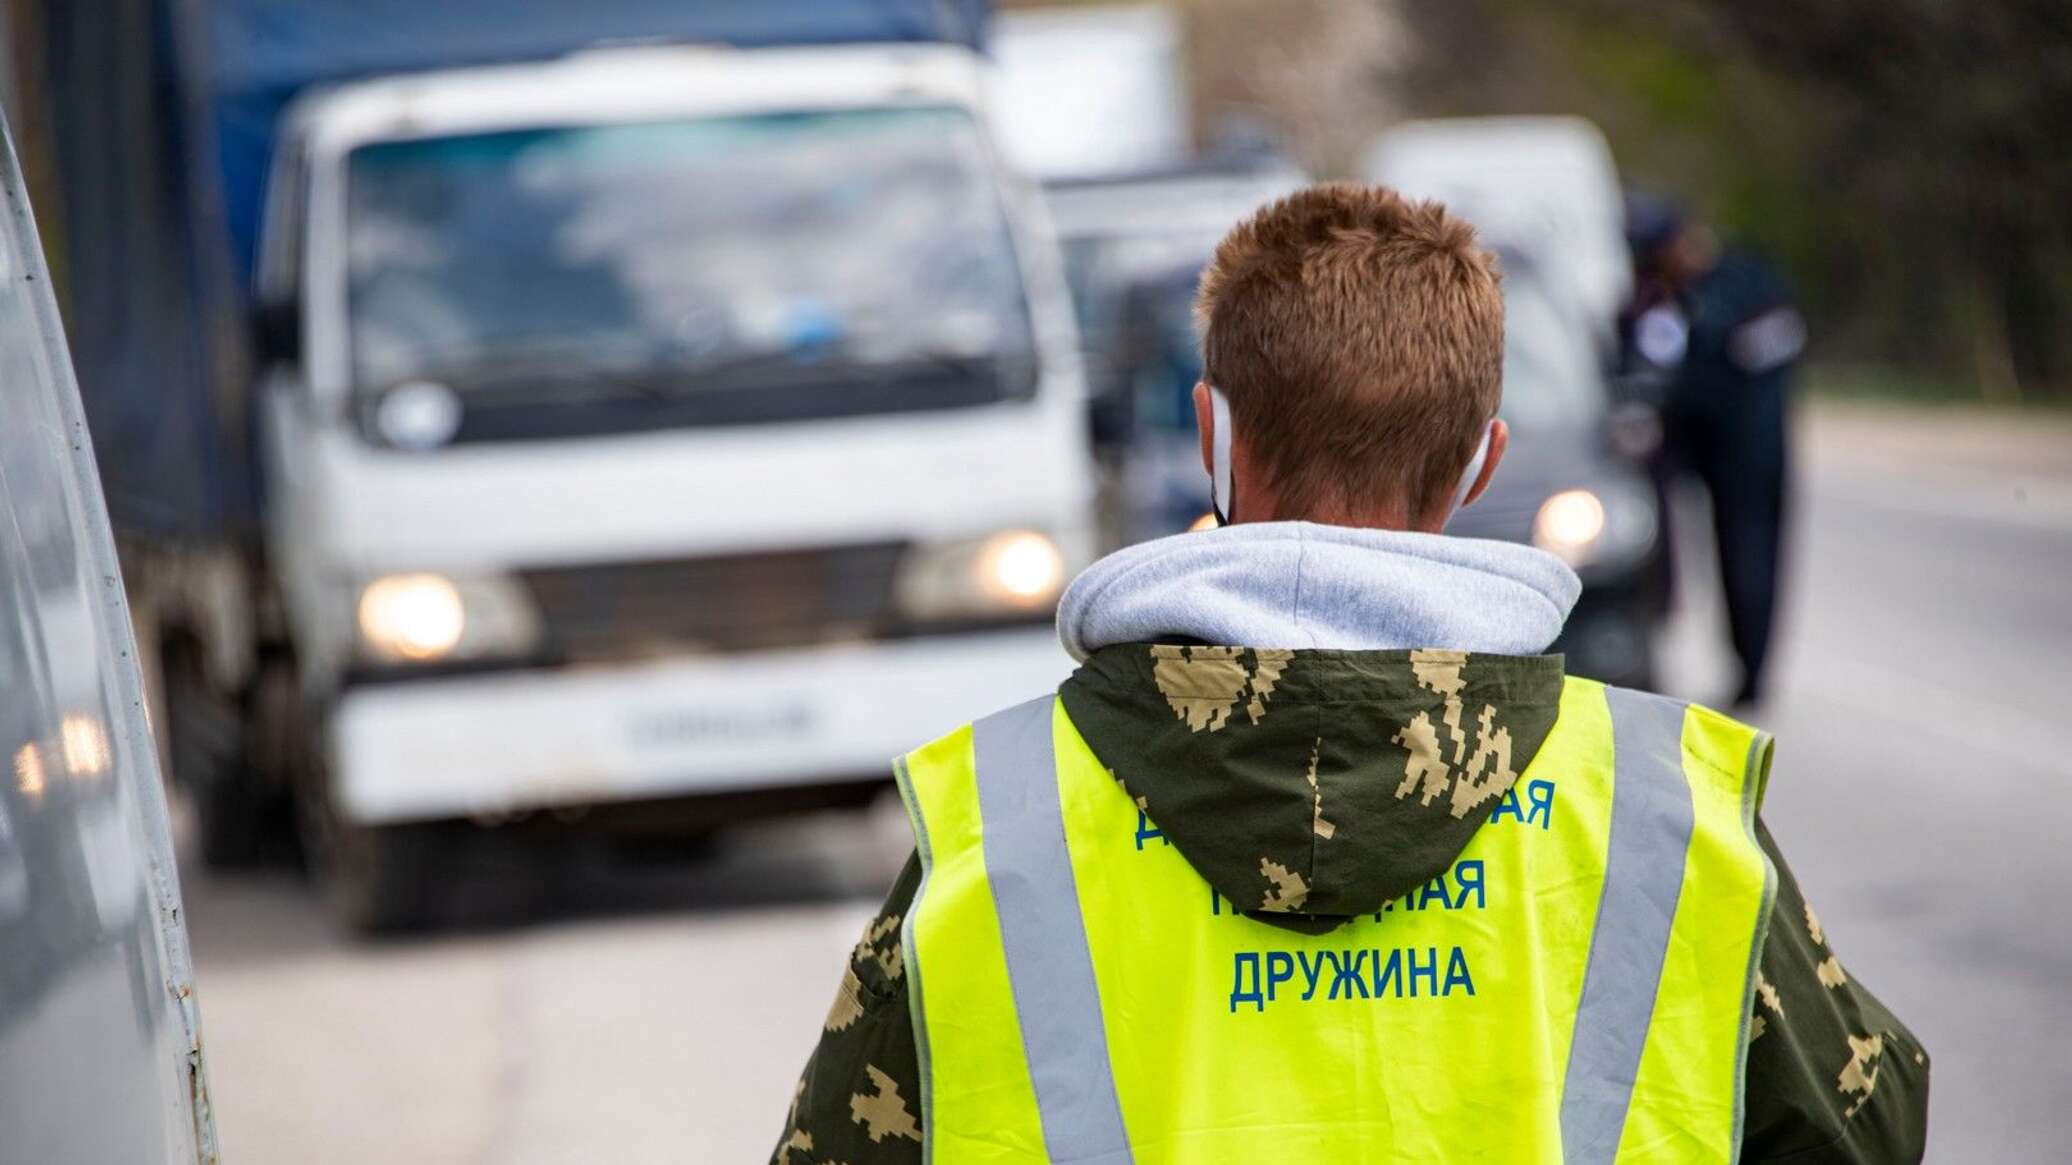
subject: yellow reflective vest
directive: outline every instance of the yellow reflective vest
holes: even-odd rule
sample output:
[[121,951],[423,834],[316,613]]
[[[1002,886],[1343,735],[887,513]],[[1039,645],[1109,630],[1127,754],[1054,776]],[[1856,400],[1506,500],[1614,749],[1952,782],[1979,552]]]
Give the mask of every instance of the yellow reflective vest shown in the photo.
[[1379,912],[1313,937],[1243,916],[1221,899],[1174,848],[1136,846],[1137,808],[1088,748],[1054,696],[988,717],[903,757],[898,778],[915,827],[925,874],[903,933],[922,1068],[926,1160],[939,1163],[1370,1162],[1730,1162],[1737,1158],[1750,1005],[1775,876],[1752,831],[1770,753],[1767,736],[1702,707],[1568,678],[1554,729],[1519,780],[1553,782],[1560,795],[1544,828],[1481,828],[1445,876]]

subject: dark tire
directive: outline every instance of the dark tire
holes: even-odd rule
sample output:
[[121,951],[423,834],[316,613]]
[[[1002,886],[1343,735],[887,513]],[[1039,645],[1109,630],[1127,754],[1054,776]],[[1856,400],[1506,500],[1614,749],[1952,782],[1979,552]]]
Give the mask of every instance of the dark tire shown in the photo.
[[327,912],[342,929],[362,937],[418,930],[434,919],[445,862],[443,851],[452,831],[442,824],[363,825],[348,821],[338,809],[325,763],[312,756],[305,783],[296,791],[304,855]]
[[221,870],[248,867],[263,860],[281,823],[270,819],[266,792],[256,787],[245,763],[245,717],[235,698],[214,688],[206,673],[198,646],[184,640],[167,645],[163,651],[168,747],[175,782],[188,792],[195,810],[200,856],[206,868]]
[[265,835],[265,811],[258,797],[233,775],[228,779],[216,779],[193,788],[192,799],[195,811],[200,856],[205,867],[217,871],[248,869],[263,862],[268,850]]
[[433,921],[437,906],[441,831],[426,825],[411,824],[379,827],[341,826],[333,833],[336,840],[320,878],[327,909],[341,926],[356,934],[371,935],[399,933],[419,929]]

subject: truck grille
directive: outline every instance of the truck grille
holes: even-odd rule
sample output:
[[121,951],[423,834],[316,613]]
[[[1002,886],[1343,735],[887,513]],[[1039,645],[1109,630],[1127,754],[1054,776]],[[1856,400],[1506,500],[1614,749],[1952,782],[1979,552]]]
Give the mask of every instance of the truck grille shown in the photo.
[[741,651],[810,645],[881,634],[892,621],[893,586],[903,545],[895,542],[696,558],[526,570],[519,575],[538,608],[549,653],[564,660],[623,659],[685,651]]

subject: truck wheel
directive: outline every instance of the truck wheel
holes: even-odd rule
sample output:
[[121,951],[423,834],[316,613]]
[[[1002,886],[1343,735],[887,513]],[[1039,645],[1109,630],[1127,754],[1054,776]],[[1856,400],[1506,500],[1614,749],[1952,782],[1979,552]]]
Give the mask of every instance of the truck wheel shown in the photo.
[[200,854],[205,868],[221,871],[249,868],[261,862],[265,849],[261,835],[263,812],[251,792],[234,779],[210,781],[192,790]]
[[432,920],[437,901],[445,830],[438,823],[370,826],[349,822],[338,810],[320,761],[315,777],[299,791],[304,851],[328,913],[347,931],[361,935],[396,933],[420,928]]
[[243,720],[236,702],[211,686],[198,649],[185,643],[173,643],[163,649],[168,748],[174,780],[189,792],[195,812],[201,858],[206,867],[219,870],[250,866],[260,860],[266,851],[266,815],[262,797],[243,770]]
[[421,928],[432,920],[436,901],[438,831],[429,826],[415,824],[377,827],[340,826],[329,860],[321,875],[326,902],[334,918],[352,932],[365,935],[402,932]]

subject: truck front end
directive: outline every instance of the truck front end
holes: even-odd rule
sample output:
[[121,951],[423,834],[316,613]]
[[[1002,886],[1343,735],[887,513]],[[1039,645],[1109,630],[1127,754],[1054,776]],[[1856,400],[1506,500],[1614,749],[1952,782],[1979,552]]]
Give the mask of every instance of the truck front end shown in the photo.
[[1082,390],[1055,246],[1030,198],[996,163],[985,124],[980,59],[957,47],[615,51],[544,64],[361,84],[313,104],[277,171],[262,278],[292,292],[293,351],[264,396],[271,545],[307,698],[323,741],[318,794],[340,830],[359,837],[420,822],[758,791],[813,790],[884,777],[889,757],[960,722],[1053,685],[1069,666],[1048,624],[1059,588],[1093,545]]

